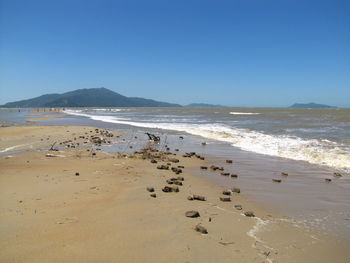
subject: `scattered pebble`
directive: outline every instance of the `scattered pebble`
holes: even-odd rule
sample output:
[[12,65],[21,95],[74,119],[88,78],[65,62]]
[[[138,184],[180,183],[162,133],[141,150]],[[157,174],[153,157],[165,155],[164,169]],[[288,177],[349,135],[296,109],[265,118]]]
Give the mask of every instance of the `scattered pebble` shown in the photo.
[[198,195],[194,195],[192,196],[193,200],[206,201],[206,198],[203,196]]
[[195,218],[200,217],[200,215],[198,211],[190,210],[192,211],[187,211],[185,214],[186,217]]
[[220,197],[220,200],[224,202],[230,202],[231,200],[231,198],[229,197]]
[[155,191],[153,187],[148,187],[146,188],[148,192],[154,192]]
[[201,233],[204,234],[208,234],[208,232],[206,228],[198,224],[199,225],[196,225],[195,229],[196,231]]
[[277,183],[281,183],[283,181],[280,179],[272,179],[272,181]]
[[234,193],[240,193],[241,192],[240,188],[234,187],[230,190]]
[[169,170],[169,166],[165,165],[159,165],[158,164],[157,169],[164,170]]
[[240,205],[234,205],[234,207],[238,210],[242,210],[242,206]]
[[179,192],[179,188],[177,187],[172,187],[167,186],[163,187],[162,191],[165,192]]
[[244,213],[245,216],[250,217],[255,217],[255,216],[254,212],[250,211],[248,211]]

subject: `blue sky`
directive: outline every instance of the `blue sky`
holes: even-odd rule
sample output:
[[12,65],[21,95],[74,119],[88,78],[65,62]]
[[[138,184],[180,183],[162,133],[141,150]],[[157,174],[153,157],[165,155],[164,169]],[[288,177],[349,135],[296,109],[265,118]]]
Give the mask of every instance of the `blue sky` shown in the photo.
[[222,1],[190,0],[158,1],[56,0],[0,0],[0,104],[11,101],[33,97],[48,93],[59,93],[81,88],[105,87],[127,96],[136,96],[183,104],[201,102],[234,106],[287,106],[295,102],[316,102],[350,108],[350,1],[324,0],[240,0]]

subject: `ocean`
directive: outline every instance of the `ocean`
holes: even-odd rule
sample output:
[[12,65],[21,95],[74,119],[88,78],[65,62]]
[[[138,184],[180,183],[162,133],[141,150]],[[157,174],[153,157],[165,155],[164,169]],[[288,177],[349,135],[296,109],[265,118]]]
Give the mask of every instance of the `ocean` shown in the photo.
[[72,115],[86,117],[94,120],[111,123],[129,125],[139,127],[186,132],[190,134],[228,143],[232,146],[242,150],[265,155],[281,157],[288,159],[305,161],[314,164],[330,167],[343,172],[350,172],[350,109],[304,109],[282,108],[130,108],[108,109],[96,108],[94,109],[72,109],[64,111]]

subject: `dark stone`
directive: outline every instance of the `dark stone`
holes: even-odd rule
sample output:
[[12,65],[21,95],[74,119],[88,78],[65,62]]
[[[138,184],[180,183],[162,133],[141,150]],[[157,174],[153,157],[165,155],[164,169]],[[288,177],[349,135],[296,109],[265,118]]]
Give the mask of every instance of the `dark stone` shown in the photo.
[[178,174],[182,173],[182,170],[180,168],[172,167],[171,170],[177,174]]
[[327,182],[331,182],[332,180],[328,178],[326,178],[325,181]]
[[174,158],[170,158],[169,161],[174,163],[178,163],[180,161],[178,159]]
[[196,225],[195,229],[196,231],[201,233],[204,234],[208,234],[208,232],[206,228],[200,225]]
[[182,186],[183,185],[181,181],[174,181],[174,184],[177,185]]
[[182,169],[186,167],[182,166],[179,165],[178,168],[182,168]]
[[231,160],[226,160],[226,163],[232,164],[233,161]]
[[205,142],[200,143],[203,145],[201,146],[204,146],[208,143]]
[[288,176],[288,173],[283,172],[282,171],[281,176],[287,177],[285,176]]
[[164,192],[179,192],[179,188],[177,187],[172,187],[166,186],[161,190]]
[[153,159],[149,162],[153,163],[157,163],[157,161]]
[[75,176],[79,176],[80,175],[78,171],[77,173],[76,171]]
[[157,169],[165,170],[169,170],[169,166],[165,165],[159,165],[158,164]]
[[241,193],[240,188],[234,187],[230,190],[234,193],[240,193],[240,191]]
[[184,177],[180,176],[176,178],[178,179],[176,180],[183,181],[184,181]]
[[225,195],[231,195],[231,191],[229,190],[224,190],[222,194]]
[[186,217],[195,218],[200,217],[200,215],[198,211],[196,211],[190,210],[192,211],[187,211],[185,214]]
[[219,167],[213,165],[209,167],[211,168],[209,169],[216,171]]
[[188,196],[187,199],[188,200],[192,201],[193,199],[193,197],[192,196]]
[[179,139],[184,139],[184,137],[183,136],[179,136]]
[[156,198],[156,194],[155,193],[151,193],[153,194],[150,194],[150,197]]
[[226,173],[222,172],[221,175],[224,176],[230,176],[230,173]]
[[207,170],[209,168],[205,166],[200,166],[200,169],[205,170]]
[[272,181],[277,183],[281,183],[283,181],[280,179],[272,179]]
[[237,178],[239,176],[236,174],[231,174],[231,176],[230,174],[231,178]]
[[229,197],[220,197],[220,200],[224,202],[230,202],[231,200],[231,198]]
[[206,198],[204,196],[196,195],[191,196],[193,197],[193,200],[206,201]]
[[238,210],[242,210],[242,206],[240,205],[234,205],[234,207]]
[[244,213],[245,216],[250,217],[255,217],[255,216],[254,212],[250,211],[248,211]]
[[146,191],[153,192],[155,191],[153,187],[147,187],[146,189],[148,190]]

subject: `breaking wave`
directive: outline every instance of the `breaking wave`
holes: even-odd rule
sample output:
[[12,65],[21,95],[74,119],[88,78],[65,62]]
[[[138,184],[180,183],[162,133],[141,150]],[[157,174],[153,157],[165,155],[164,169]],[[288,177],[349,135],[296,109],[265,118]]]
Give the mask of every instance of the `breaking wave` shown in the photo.
[[244,112],[230,112],[230,114],[235,115],[259,115],[262,113],[258,113]]
[[247,129],[237,128],[219,123],[204,124],[202,123],[179,123],[163,122],[159,123],[153,122],[138,122],[128,119],[115,116],[110,116],[90,115],[79,111],[65,110],[66,113],[74,115],[87,117],[94,120],[112,123],[123,124],[147,128],[152,128],[181,131],[206,138],[227,142],[234,146],[244,150],[266,155],[275,156],[296,160],[300,160],[315,164],[328,166],[348,172],[350,171],[350,149],[346,146],[340,145],[335,142],[327,140],[305,139],[296,136],[280,135],[273,135]]

